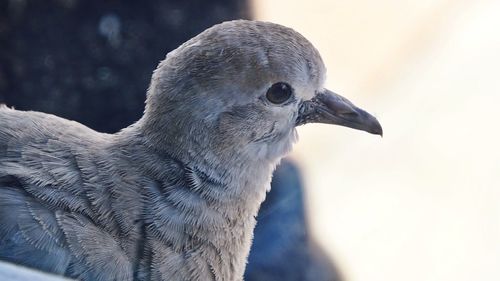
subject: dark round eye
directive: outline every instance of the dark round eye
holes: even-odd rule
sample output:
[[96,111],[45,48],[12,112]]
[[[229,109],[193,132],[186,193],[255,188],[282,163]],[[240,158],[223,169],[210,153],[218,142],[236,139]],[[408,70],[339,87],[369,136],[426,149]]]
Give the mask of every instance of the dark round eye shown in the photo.
[[267,90],[266,97],[271,103],[278,104],[284,103],[286,101],[292,96],[292,87],[288,84],[283,82],[279,82],[274,84]]

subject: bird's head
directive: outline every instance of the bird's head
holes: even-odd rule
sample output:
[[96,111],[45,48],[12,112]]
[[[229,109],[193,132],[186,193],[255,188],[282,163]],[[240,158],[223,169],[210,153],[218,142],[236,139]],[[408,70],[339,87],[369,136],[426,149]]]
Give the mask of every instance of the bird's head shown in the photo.
[[243,155],[256,160],[277,160],[289,151],[296,137],[295,128],[300,125],[317,122],[340,125],[382,135],[382,128],[375,118],[346,99],[324,88],[325,67],[318,52],[310,42],[294,30],[273,23],[239,20],[222,23],[206,30],[167,55],[154,72],[147,99],[144,119],[147,124],[148,132],[158,142],[206,159],[212,157],[239,157]]

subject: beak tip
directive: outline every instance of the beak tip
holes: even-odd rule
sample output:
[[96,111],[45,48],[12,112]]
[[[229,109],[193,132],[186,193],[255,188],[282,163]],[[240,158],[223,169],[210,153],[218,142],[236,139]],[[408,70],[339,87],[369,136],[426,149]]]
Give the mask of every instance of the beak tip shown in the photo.
[[383,129],[381,125],[380,124],[377,119],[374,119],[374,121],[371,127],[370,133],[377,135],[380,135],[382,139],[383,137]]

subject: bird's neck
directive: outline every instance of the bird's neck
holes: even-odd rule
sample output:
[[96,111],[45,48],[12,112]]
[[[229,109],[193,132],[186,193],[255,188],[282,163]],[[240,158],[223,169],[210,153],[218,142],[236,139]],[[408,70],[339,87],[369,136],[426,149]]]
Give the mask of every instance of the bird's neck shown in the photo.
[[[276,153],[268,157],[256,150],[236,146],[228,147],[217,142],[206,129],[201,129],[197,125],[199,131],[194,131],[188,136],[183,136],[181,132],[173,126],[162,127],[144,118],[124,131],[125,135],[131,136],[131,139],[141,139],[143,146],[148,148],[153,153],[166,155],[182,164],[187,170],[196,171],[203,177],[221,184],[226,188],[226,192],[219,196],[228,198],[228,202],[241,204],[246,209],[256,214],[261,203],[264,199],[266,191],[269,189],[272,173],[279,162],[283,153]],[[282,150],[287,152],[288,148]],[[164,124],[168,122],[160,122]]]
[[[222,276],[221,280],[240,280],[244,270],[252,239],[256,215],[270,185],[271,176],[276,163],[249,161],[236,161],[230,158],[227,163],[208,154],[200,153],[196,159],[190,154],[186,154],[180,159],[179,154],[155,145],[149,140],[134,129],[124,130],[124,143],[135,142],[131,146],[135,151],[130,151],[128,155],[134,155],[132,160],[151,180],[151,184],[146,187],[146,204],[150,204],[151,213],[145,215],[147,220],[152,221],[148,229],[151,236],[160,241],[165,251],[183,252],[198,248],[199,262],[206,262],[211,257],[219,260],[217,265],[210,264],[216,275]],[[202,158],[207,154],[210,158]],[[141,151],[137,151],[139,146]]]

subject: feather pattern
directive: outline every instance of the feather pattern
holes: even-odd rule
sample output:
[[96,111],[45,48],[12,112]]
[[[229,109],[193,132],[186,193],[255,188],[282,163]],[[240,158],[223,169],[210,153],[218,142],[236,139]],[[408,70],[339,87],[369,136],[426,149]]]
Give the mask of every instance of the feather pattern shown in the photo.
[[[245,250],[249,247],[251,235],[245,230],[255,225],[254,214],[243,206],[230,211],[228,206],[237,205],[237,194],[229,192],[227,184],[220,178],[214,178],[194,166],[188,166],[165,154],[154,153],[139,139],[123,141],[125,134],[114,137],[97,133],[76,123],[49,115],[33,112],[22,112],[4,108],[0,112],[0,120],[6,121],[0,133],[0,259],[6,260],[83,280],[235,280],[241,278],[244,259],[231,253]],[[143,154],[133,153],[140,148]],[[69,133],[60,135],[60,129]]]

